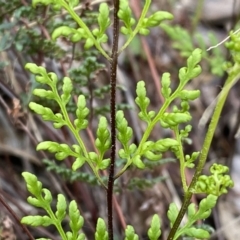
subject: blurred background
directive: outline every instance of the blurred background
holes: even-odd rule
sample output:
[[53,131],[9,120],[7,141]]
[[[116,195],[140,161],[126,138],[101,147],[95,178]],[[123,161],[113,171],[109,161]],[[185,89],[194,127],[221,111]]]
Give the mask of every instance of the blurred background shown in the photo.
[[[51,123],[45,122],[28,109],[29,102],[34,101],[49,107],[55,112],[60,111],[55,102],[38,98],[32,95],[32,90],[38,86],[33,76],[24,69],[25,63],[32,62],[45,67],[58,75],[60,90],[63,77],[68,76],[72,79],[74,86],[73,99],[67,107],[70,114],[74,113],[76,108],[74,99],[80,94],[85,94],[90,109],[88,129],[81,134],[89,150],[93,149],[92,138],[95,134],[99,116],[104,114],[109,120],[109,63],[93,48],[84,51],[82,42],[74,44],[63,38],[53,42],[50,35],[56,27],[63,25],[77,27],[70,16],[63,11],[55,11],[51,7],[39,6],[33,9],[29,0],[14,0],[10,1],[0,0],[0,195],[20,218],[28,214],[44,214],[41,210],[33,208],[25,202],[28,195],[21,173],[25,170],[35,174],[52,193],[56,197],[58,193],[62,193],[70,200],[75,198],[85,219],[84,231],[89,239],[93,239],[94,228],[98,217],[106,218],[106,199],[105,192],[100,186],[88,167],[84,166],[75,173],[70,169],[73,159],[69,158],[64,161],[56,161],[53,155],[43,152],[36,152],[35,148],[38,142],[45,140],[57,141],[63,143],[74,144],[75,140],[67,128],[54,129]],[[138,119],[136,106],[134,101],[136,84],[139,80],[145,80],[148,96],[151,100],[150,109],[157,111],[162,104],[162,99],[159,93],[159,83],[163,72],[171,72],[171,86],[174,90],[178,84],[178,69],[186,65],[186,60],[196,46],[203,50],[202,75],[188,84],[187,89],[201,89],[201,98],[191,103],[192,123],[193,128],[189,141],[185,145],[185,154],[201,150],[205,134],[214,106],[214,101],[221,89],[227,76],[222,67],[223,63],[231,59],[224,43],[213,49],[206,51],[209,47],[217,44],[227,37],[230,31],[239,29],[240,0],[200,0],[196,1],[184,0],[152,0],[150,12],[162,10],[171,12],[174,16],[174,20],[164,23],[159,27],[153,28],[149,36],[145,37],[137,36],[126,50],[119,57],[117,96],[117,108],[123,110],[134,132],[133,141],[137,144],[141,138],[145,125]],[[163,159],[153,164],[148,163],[148,167],[144,172],[131,167],[115,184],[114,222],[116,239],[123,239],[123,229],[126,224],[132,224],[142,240],[147,238],[146,230],[154,213],[158,213],[162,220],[162,239],[166,239],[169,228],[166,214],[170,202],[175,202],[180,208],[183,197],[178,163],[172,154],[165,154]],[[211,239],[234,240],[240,238],[240,131],[239,127],[240,115],[240,85],[238,82],[231,91],[224,107],[208,158],[204,173],[208,174],[209,166],[215,162],[227,165],[236,186],[220,199],[209,220],[198,222],[212,233]],[[28,239],[21,228],[1,203],[0,206],[0,239]],[[91,29],[96,27],[98,6],[100,2],[108,2],[111,7],[112,2],[103,0],[82,0],[76,10]],[[59,239],[54,228],[40,228],[29,228],[35,238],[43,236],[55,240]],[[159,125],[153,131],[150,138],[155,140],[171,136],[171,132],[163,129]],[[144,2],[139,0],[130,0],[133,16],[139,16]],[[111,26],[108,31],[109,41],[103,46],[108,52],[111,48],[112,32]],[[198,195],[192,200],[197,204],[204,196]],[[193,173],[190,169],[186,174],[189,182]],[[118,168],[123,164],[120,158],[116,160]],[[122,35],[118,44],[123,45],[125,39]]]

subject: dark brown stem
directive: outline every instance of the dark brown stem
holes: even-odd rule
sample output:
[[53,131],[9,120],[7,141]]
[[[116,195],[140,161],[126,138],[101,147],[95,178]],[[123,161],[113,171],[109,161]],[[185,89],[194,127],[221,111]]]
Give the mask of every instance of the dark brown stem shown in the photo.
[[114,12],[113,35],[113,40],[112,53],[111,57],[112,59],[110,69],[110,74],[111,96],[110,102],[111,114],[111,161],[109,170],[108,187],[107,191],[108,223],[108,228],[109,240],[113,240],[113,194],[114,178],[116,147],[116,118],[115,120],[116,114],[116,83],[117,75],[118,49],[119,27],[119,20],[117,14],[119,10],[119,0],[113,0],[114,6]]
[[33,236],[31,234],[28,229],[27,229],[25,225],[23,225],[15,213],[11,208],[4,200],[0,194],[0,201],[9,212],[13,217],[16,221],[22,228],[25,232],[29,238],[30,240],[34,240]]

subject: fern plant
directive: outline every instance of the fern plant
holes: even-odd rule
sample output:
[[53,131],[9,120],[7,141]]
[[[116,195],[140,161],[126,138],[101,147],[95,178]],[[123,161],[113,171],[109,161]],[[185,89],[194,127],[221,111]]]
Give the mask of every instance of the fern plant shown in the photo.
[[[79,4],[79,0],[33,0],[33,6],[37,7],[38,4],[48,5],[55,9],[65,9],[77,24],[76,28],[68,26],[59,26],[52,32],[52,40],[63,36],[74,42],[83,41],[85,49],[95,47],[110,63],[110,87],[111,91],[110,108],[110,124],[105,116],[101,116],[98,120],[98,125],[95,135],[95,151],[88,152],[87,146],[82,137],[82,132],[88,127],[88,116],[90,111],[87,106],[86,98],[82,93],[78,96],[74,118],[70,117],[67,107],[72,97],[73,91],[73,85],[70,77],[64,77],[62,88],[58,88],[58,76],[53,72],[48,72],[44,67],[31,63],[26,63],[26,69],[35,75],[36,81],[43,87],[34,89],[33,94],[41,98],[55,101],[60,111],[56,113],[50,108],[34,102],[29,103],[29,108],[39,115],[46,121],[51,121],[55,128],[67,127],[75,138],[76,143],[70,146],[63,142],[42,141],[38,145],[36,150],[45,150],[55,154],[55,158],[60,161],[70,156],[74,159],[72,166],[72,171],[78,171],[85,163],[91,169],[97,180],[107,192],[107,206],[108,216],[107,223],[100,217],[97,223],[95,235],[95,240],[114,240],[112,203],[114,182],[131,167],[145,169],[148,162],[154,162],[161,161],[164,152],[171,151],[179,161],[181,181],[184,194],[184,201],[181,209],[177,209],[175,203],[171,204],[167,214],[171,228],[168,239],[177,239],[181,236],[188,236],[202,239],[210,237],[208,230],[194,226],[197,221],[208,217],[216,204],[218,197],[227,192],[229,187],[233,187],[233,182],[227,173],[229,168],[215,163],[210,170],[211,176],[201,175],[206,159],[214,132],[224,103],[230,89],[239,77],[239,52],[237,36],[232,35],[229,45],[234,57],[232,64],[228,63],[226,68],[229,74],[227,81],[220,94],[202,149],[191,154],[184,154],[183,142],[188,136],[192,128],[189,123],[192,118],[190,111],[190,102],[200,97],[200,90],[187,90],[185,86],[202,72],[199,64],[202,58],[202,51],[198,49],[193,50],[187,60],[187,64],[179,70],[179,83],[175,91],[171,87],[171,73],[163,73],[161,80],[161,93],[164,98],[164,102],[156,112],[148,110],[150,100],[147,95],[144,81],[139,81],[136,88],[136,104],[139,110],[139,119],[145,123],[146,128],[139,144],[133,142],[134,133],[127,120],[122,110],[116,111],[116,81],[118,56],[130,43],[137,34],[148,35],[151,28],[159,26],[162,21],[173,19],[172,15],[168,12],[158,11],[152,14],[147,14],[152,1],[146,0],[141,15],[137,21],[133,16],[131,9],[127,0],[114,0],[113,19],[113,43],[111,55],[105,49],[103,44],[109,40],[106,31],[111,24],[109,7],[106,2],[100,4],[97,20],[99,25],[94,29],[89,28],[82,18],[73,9]],[[44,209],[47,214],[42,216],[24,216],[21,223],[33,226],[45,226],[54,225],[62,239],[77,240],[86,239],[82,229],[84,221],[74,200],[68,204],[62,193],[58,195],[55,211],[52,207],[52,193],[44,187],[34,174],[24,172],[23,176],[28,190],[32,196],[28,197],[29,204]],[[152,219],[150,227],[146,232],[150,240],[157,240],[161,235],[161,219],[155,214]],[[149,139],[154,127],[160,123],[161,127],[173,131],[175,137],[155,140]],[[135,231],[133,226],[128,225],[125,231],[125,240],[140,239]],[[192,194],[203,193],[207,195],[200,203],[198,209],[190,201]],[[186,168],[195,168],[195,172],[190,185],[187,184],[185,172]],[[125,35],[126,41],[120,49],[118,49],[119,32]],[[69,231],[64,231],[62,222],[68,215]],[[122,163],[120,169],[116,169],[116,155]],[[188,216],[187,222],[180,226],[182,219],[186,212]],[[108,170],[108,178],[106,182],[101,170]],[[121,147],[116,153],[116,144],[117,140]],[[106,154],[110,150],[110,157]]]
[[[178,25],[173,26],[169,24],[161,23],[161,27],[169,37],[172,41],[172,47],[180,51],[181,56],[186,57],[188,57],[195,48],[196,46],[202,49],[203,59],[208,63],[208,67],[212,74],[219,76],[223,76],[224,72],[224,70],[222,66],[225,60],[224,54],[222,50],[218,48],[214,48],[211,52],[208,52],[207,49],[208,48],[204,38],[201,34],[195,32],[191,34],[184,28]],[[211,45],[216,45],[218,41],[215,35],[211,32],[208,34],[208,38]]]

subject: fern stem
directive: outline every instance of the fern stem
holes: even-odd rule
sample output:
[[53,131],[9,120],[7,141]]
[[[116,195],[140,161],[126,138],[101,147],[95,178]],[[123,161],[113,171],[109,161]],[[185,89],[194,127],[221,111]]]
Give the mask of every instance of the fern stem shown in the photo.
[[132,160],[134,156],[139,155],[137,154],[142,155],[142,149],[143,145],[147,140],[152,131],[155,126],[161,119],[164,113],[169,106],[172,102],[177,96],[178,93],[182,90],[185,85],[182,85],[180,84],[173,94],[170,97],[170,98],[165,101],[162,106],[158,113],[147,127],[140,142],[137,150],[132,158],[127,160],[127,162],[121,170],[116,174],[115,179],[116,179],[124,173],[128,167],[132,164]]
[[101,53],[106,59],[110,61],[111,59],[107,53],[104,50],[99,43],[95,38],[90,30],[87,26],[82,20],[68,4],[64,1],[62,1],[62,4],[64,7],[69,13],[72,17],[78,24],[80,27],[84,29],[89,38],[91,38],[94,43],[95,46]]
[[111,96],[110,104],[111,112],[111,159],[109,171],[108,185],[107,194],[108,220],[108,228],[109,240],[113,240],[113,196],[114,176],[115,166],[116,144],[116,85],[117,73],[118,53],[118,49],[119,27],[119,20],[117,14],[119,10],[119,0],[115,0],[113,1],[114,5],[114,14],[113,33],[113,37],[112,56],[111,54],[112,59],[110,69],[111,73],[110,74]]
[[105,185],[100,176],[98,172],[93,164],[89,158],[88,152],[84,143],[79,134],[79,133],[73,125],[70,119],[66,108],[62,103],[61,99],[56,88],[56,86],[52,85],[51,86],[52,90],[55,94],[57,97],[57,99],[56,100],[61,109],[63,115],[68,127],[74,136],[82,150],[84,155],[85,156],[87,160],[86,160],[92,170],[96,176],[101,185],[106,189],[107,189],[106,185]]
[[167,109],[174,100],[178,95],[179,92],[184,88],[185,84],[179,84],[178,88],[177,88],[171,96],[165,101],[157,114],[152,121],[147,127],[139,144],[136,154],[140,154],[141,156],[141,153],[143,145],[147,140],[152,131],[155,126],[161,119],[163,115]]
[[121,48],[118,53],[119,54],[129,45],[135,36],[139,31],[142,25],[142,23],[147,13],[151,3],[151,0],[146,0],[139,20],[138,21],[137,25],[134,30],[129,37],[127,41]]
[[179,155],[180,171],[181,179],[184,192],[184,193],[187,192],[188,189],[187,184],[185,173],[185,159],[184,155],[182,142],[181,137],[179,133],[179,130],[178,125],[177,127],[173,127],[175,128],[173,129],[176,137],[177,142],[178,140],[179,146]]
[[[53,223],[57,229],[57,230],[60,235],[62,239],[62,240],[66,240],[68,239],[65,232],[62,227],[61,222],[58,218],[57,219],[50,206],[51,205],[46,205],[44,208],[50,217],[53,221]],[[45,201],[43,197],[42,196],[41,199],[44,203]]]
[[[217,100],[217,102],[207,133],[204,141],[203,146],[198,164],[192,180],[188,189],[188,190],[185,195],[183,203],[177,218],[171,230],[167,239],[168,240],[172,240],[176,239],[175,236],[176,233],[182,220],[184,215],[186,212],[190,202],[195,186],[205,164],[211,143],[220,117],[221,112],[229,92],[232,87],[240,77],[240,73],[236,74],[232,73],[234,74],[230,74],[224,85],[224,86]],[[238,68],[240,67],[239,65]]]
[[202,11],[203,10],[204,0],[199,0],[197,3],[196,9],[192,22],[192,34],[195,31],[201,17]]

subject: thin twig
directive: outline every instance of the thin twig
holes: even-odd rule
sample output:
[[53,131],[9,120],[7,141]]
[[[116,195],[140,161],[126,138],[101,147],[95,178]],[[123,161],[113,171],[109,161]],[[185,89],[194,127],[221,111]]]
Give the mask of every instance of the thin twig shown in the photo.
[[[219,43],[213,46],[209,47],[206,51],[210,51],[212,49],[216,48],[228,40],[231,36],[230,35],[224,39]],[[236,33],[240,32],[240,27],[239,29],[232,33],[233,34],[238,34]]]
[[22,160],[27,159],[38,166],[42,166],[42,164],[38,158],[32,155],[32,153],[29,153],[25,150],[27,149],[22,149],[14,148],[11,146],[9,146],[5,144],[0,144],[0,152],[2,153],[6,153],[10,154],[14,156],[24,159]]
[[25,225],[22,224],[20,220],[12,209],[4,200],[0,194],[0,201],[3,205],[13,217],[16,221],[22,228],[29,238],[30,240],[34,240],[33,236],[31,234],[28,229],[27,229]]

